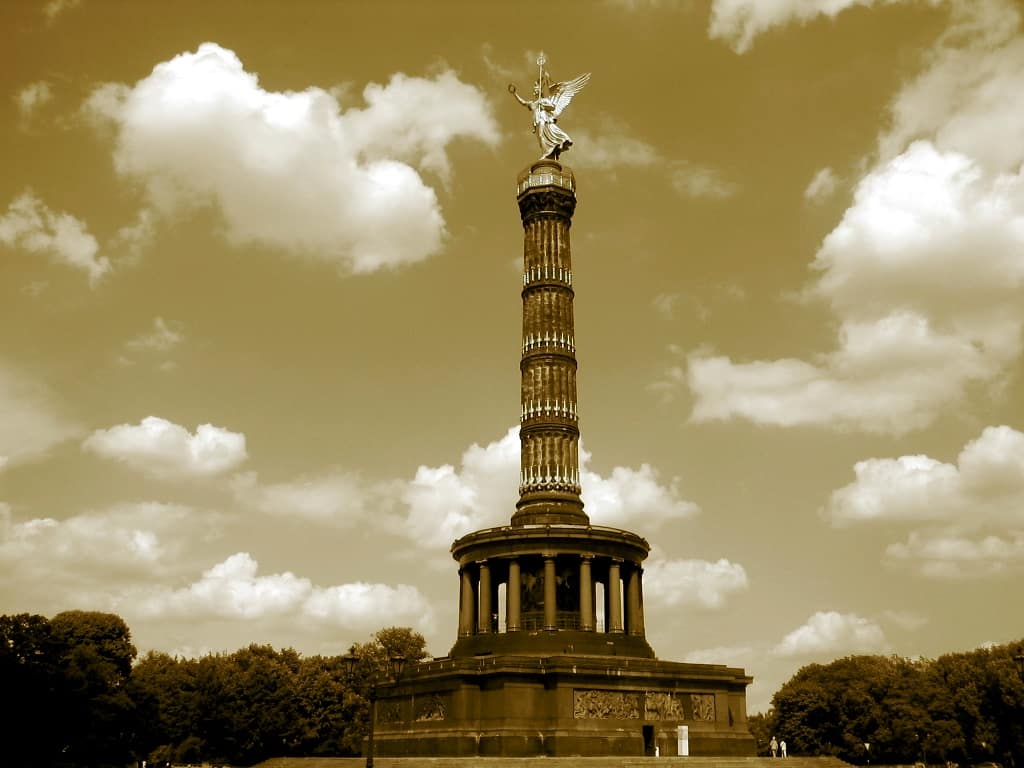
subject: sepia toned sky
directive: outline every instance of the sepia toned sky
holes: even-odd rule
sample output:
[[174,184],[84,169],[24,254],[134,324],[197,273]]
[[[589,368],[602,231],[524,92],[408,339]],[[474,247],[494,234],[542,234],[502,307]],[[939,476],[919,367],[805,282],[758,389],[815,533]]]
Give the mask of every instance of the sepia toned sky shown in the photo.
[[0,7],[0,613],[110,610],[126,618],[138,647],[191,655],[263,643],[334,655],[383,626],[413,625],[442,656],[456,640],[458,581],[448,545],[467,531],[508,522],[517,497],[522,230],[515,201],[515,175],[538,155],[528,115],[505,90],[509,81],[528,93],[541,49],[555,80],[593,72],[559,123],[577,142],[563,159],[576,173],[579,203],[572,228],[584,502],[593,522],[637,531],[653,544],[645,575],[648,637],[660,658],[740,665],[755,677],[748,707],[764,711],[773,691],[802,665],[859,652],[927,656],[1020,638],[1024,559],[1024,175],[1024,47],[1020,5],[1012,0],[666,0],[546,3],[11,1]]

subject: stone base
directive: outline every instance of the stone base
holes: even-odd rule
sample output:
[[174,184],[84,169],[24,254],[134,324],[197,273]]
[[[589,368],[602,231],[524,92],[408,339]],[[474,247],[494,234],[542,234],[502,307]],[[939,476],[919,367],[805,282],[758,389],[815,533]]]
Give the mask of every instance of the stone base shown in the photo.
[[739,669],[716,665],[684,664],[648,659],[561,654],[556,656],[488,656],[441,659],[416,665],[397,683],[378,687],[375,754],[382,756],[462,757],[599,756],[653,756],[656,745],[662,756],[678,755],[678,726],[687,726],[690,756],[754,756],[755,745],[746,723],[745,687],[752,680]]

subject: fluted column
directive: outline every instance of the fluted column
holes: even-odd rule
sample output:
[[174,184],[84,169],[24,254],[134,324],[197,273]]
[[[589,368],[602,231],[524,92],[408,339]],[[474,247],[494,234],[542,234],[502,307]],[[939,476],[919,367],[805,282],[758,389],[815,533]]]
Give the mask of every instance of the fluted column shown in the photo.
[[586,631],[595,631],[595,619],[593,609],[594,604],[593,597],[593,584],[591,568],[592,555],[581,555],[579,584],[580,594],[581,630]]
[[462,567],[460,571],[461,584],[460,597],[459,636],[468,636],[473,634],[474,628],[474,613],[475,605],[473,581],[468,567]]
[[553,631],[557,629],[557,605],[555,556],[549,555],[544,557],[544,630]]
[[517,559],[511,559],[509,563],[509,572],[506,593],[506,632],[519,632],[521,620],[521,583],[520,566]]
[[482,634],[490,633],[491,629],[491,583],[489,566],[486,561],[479,562],[479,599],[478,632]]
[[610,614],[607,618],[609,632],[622,634],[623,630],[622,621],[622,603],[620,566],[621,560],[613,559],[609,566],[608,593],[608,609]]

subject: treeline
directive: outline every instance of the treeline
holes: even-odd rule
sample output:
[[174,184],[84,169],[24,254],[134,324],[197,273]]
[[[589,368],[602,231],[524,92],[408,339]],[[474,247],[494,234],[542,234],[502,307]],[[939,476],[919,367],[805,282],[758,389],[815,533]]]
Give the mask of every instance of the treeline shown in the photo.
[[34,615],[0,616],[0,679],[8,714],[0,719],[0,764],[14,768],[118,768],[145,760],[151,764],[178,763],[252,764],[273,756],[359,756],[368,721],[370,685],[375,677],[384,673],[390,656],[400,655],[414,662],[426,656],[424,637],[405,627],[379,630],[369,642],[354,646],[359,659],[350,677],[341,656],[302,656],[295,651],[254,644],[229,654],[210,654],[198,659],[184,659],[153,651],[138,659],[127,624],[120,617],[108,613],[69,611],[50,618]]
[[751,717],[751,729],[757,739],[760,754],[767,754],[767,745],[773,736],[786,741],[789,755],[832,755],[856,764],[958,763],[964,765],[993,761],[1013,765],[1013,756],[1024,756],[1024,686],[1013,658],[1023,642],[945,655],[933,660],[914,660],[892,656],[849,656],[824,665],[812,664],[800,669],[773,697],[770,712]]

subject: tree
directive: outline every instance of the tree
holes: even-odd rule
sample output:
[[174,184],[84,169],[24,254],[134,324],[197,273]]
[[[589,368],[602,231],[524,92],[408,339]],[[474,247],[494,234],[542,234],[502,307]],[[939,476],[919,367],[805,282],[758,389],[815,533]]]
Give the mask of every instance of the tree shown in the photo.
[[5,698],[8,702],[7,713],[0,721],[0,741],[3,745],[3,758],[6,765],[31,767],[49,765],[58,757],[53,738],[54,718],[54,704],[62,689],[62,678],[59,664],[61,647],[47,619],[40,615],[20,614],[11,616],[0,616],[0,678],[3,682]]
[[136,727],[134,703],[126,689],[136,651],[127,625],[121,617],[108,613],[81,611],[66,611],[55,616],[49,621],[53,636],[60,646],[58,662],[62,680],[61,690],[55,698],[54,718],[59,725],[55,728],[63,759],[78,765],[103,766],[122,766],[134,758],[132,751]]

